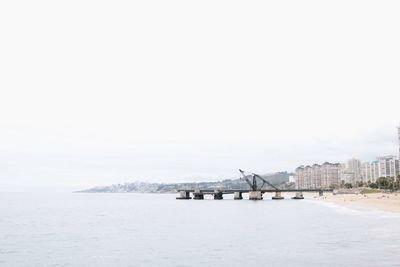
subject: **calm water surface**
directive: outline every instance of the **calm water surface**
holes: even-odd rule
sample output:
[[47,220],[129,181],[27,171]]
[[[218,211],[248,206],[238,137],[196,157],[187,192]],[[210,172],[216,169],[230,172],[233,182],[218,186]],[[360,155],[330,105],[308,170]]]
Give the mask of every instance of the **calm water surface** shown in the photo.
[[354,210],[308,200],[297,201],[293,200],[273,201],[269,198],[263,201],[206,200],[202,201],[186,200],[175,200],[175,195],[141,194],[98,194],[0,193],[0,266],[231,266],[400,266],[400,216],[377,211]]

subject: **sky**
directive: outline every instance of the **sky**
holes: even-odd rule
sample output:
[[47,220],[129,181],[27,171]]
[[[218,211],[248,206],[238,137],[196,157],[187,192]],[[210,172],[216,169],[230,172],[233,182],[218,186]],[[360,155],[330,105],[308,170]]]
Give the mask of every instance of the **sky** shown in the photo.
[[80,0],[58,1],[30,1],[6,0],[0,2],[0,192],[37,191],[68,191],[103,185],[136,181],[161,182],[210,181],[239,177],[238,168],[258,173],[293,171],[299,165],[326,162],[344,162],[353,157],[367,161],[383,155],[396,155],[398,147],[396,127],[400,122],[400,1],[321,1],[193,0],[99,1]]

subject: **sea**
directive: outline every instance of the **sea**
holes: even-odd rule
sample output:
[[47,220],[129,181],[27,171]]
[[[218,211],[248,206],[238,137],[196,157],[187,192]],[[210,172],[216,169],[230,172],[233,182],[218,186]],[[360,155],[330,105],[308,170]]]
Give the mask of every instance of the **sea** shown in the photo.
[[235,200],[230,196],[222,200],[176,200],[173,194],[99,193],[0,193],[0,266],[162,266],[242,266],[400,266],[400,215],[374,210],[351,209],[310,199],[302,200],[271,200],[271,196],[265,195],[263,201]]

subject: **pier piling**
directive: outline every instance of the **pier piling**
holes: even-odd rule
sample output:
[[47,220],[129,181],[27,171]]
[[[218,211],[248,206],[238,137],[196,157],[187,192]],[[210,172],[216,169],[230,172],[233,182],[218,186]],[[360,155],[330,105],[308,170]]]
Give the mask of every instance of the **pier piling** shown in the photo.
[[234,200],[242,200],[243,199],[242,194],[242,192],[234,192]]
[[276,195],[271,198],[274,200],[281,200],[285,198],[282,196],[280,191],[276,191],[275,194]]
[[303,193],[301,192],[296,192],[295,196],[291,198],[294,199],[304,199]]
[[191,199],[190,194],[190,192],[188,191],[180,191],[179,193],[181,194],[177,197],[175,198],[177,199],[184,200]]
[[250,191],[249,194],[249,200],[261,200],[263,199],[262,192],[260,191]]
[[222,200],[223,198],[223,193],[220,191],[216,192],[214,192],[214,199],[217,200]]
[[206,194],[213,195],[214,200],[219,200],[223,199],[223,194],[234,194],[233,199],[238,200],[243,199],[243,193],[249,194],[249,200],[263,200],[263,193],[274,193],[272,199],[277,200],[284,199],[281,192],[292,192],[296,195],[291,199],[304,199],[303,192],[313,192],[318,193],[321,198],[324,194],[324,192],[332,192],[332,189],[321,189],[323,188],[311,189],[306,188],[298,189],[263,189],[259,190],[237,189],[220,189],[222,188],[214,189],[188,189],[178,190],[179,195],[176,199],[192,199],[200,200],[205,199]]
[[200,190],[196,190],[193,194],[193,199],[198,200],[203,200],[204,198],[204,192],[203,194]]

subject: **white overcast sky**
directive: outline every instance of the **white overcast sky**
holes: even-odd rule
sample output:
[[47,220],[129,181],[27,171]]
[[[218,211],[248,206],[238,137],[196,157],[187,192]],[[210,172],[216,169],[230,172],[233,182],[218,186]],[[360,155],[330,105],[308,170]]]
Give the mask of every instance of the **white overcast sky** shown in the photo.
[[34,1],[2,0],[0,8],[0,191],[65,191],[138,180],[160,182],[214,180],[239,177],[238,168],[263,173],[287,170],[292,172],[298,165],[327,162],[340,162],[354,157],[371,161],[377,156],[397,153],[396,125],[400,122],[400,1],[321,1],[184,0],[104,1],[73,0],[63,1]]

